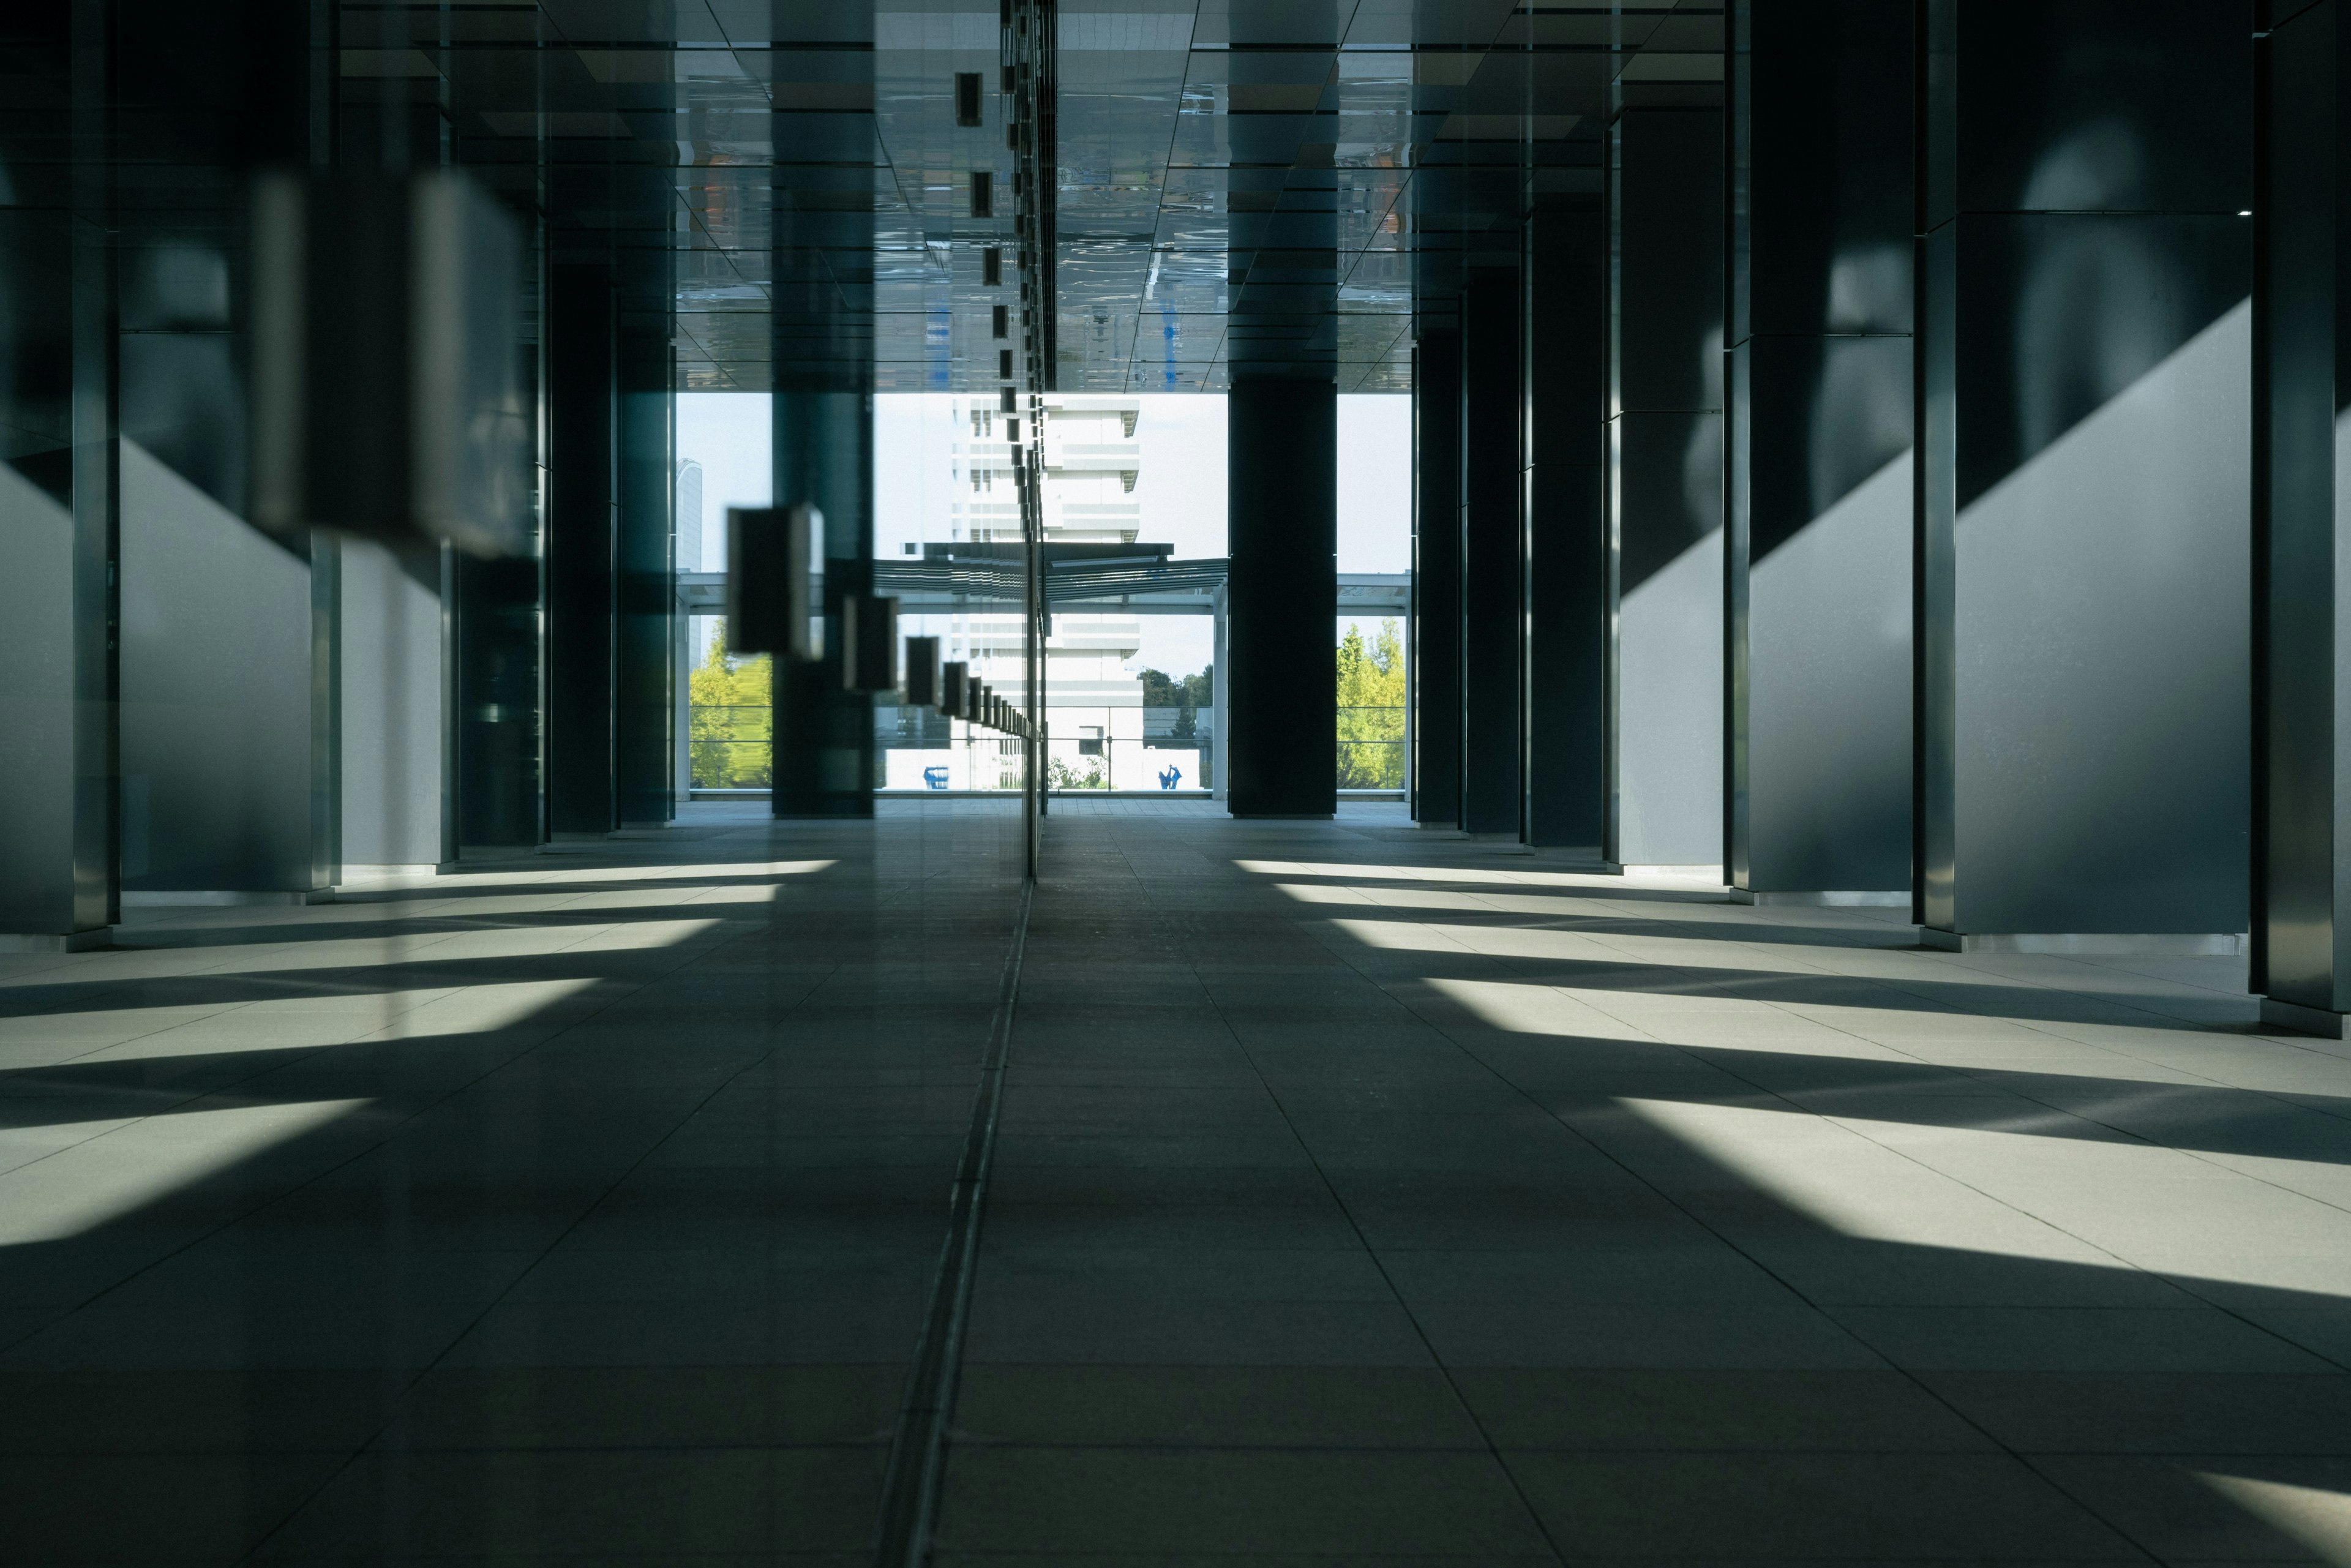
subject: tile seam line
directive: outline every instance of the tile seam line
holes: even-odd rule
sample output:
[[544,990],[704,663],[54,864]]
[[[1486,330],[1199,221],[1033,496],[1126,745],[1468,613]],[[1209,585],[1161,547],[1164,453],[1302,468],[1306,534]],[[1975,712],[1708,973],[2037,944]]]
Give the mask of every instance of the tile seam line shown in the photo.
[[[1250,1068],[1332,1202],[1344,1218],[1363,1255],[1371,1263],[1435,1369],[1444,1382],[1531,1525],[1556,1562],[1563,1564],[1573,1561],[1552,1529],[1529,1496],[1522,1482],[1485,1423],[1464,1393],[1451,1365],[1438,1353],[1418,1314],[1397,1288],[1379,1251],[1370,1242],[1350,1206],[1296,1124],[1279,1091],[1267,1082],[1251,1051],[1212,990],[1200,979],[1196,965],[1187,964],[1227,1033]],[[1364,983],[1395,1000],[1377,980],[1341,958],[1342,966]],[[1139,888],[1144,882],[1129,862],[1129,870]],[[1309,941],[1332,950],[1310,931]]]
[[[434,1111],[519,1061],[537,1052],[577,1025],[597,1016],[653,982],[645,980],[630,987],[628,992],[611,997],[601,1006],[567,1022],[508,1057],[484,1069],[480,1073],[422,1105],[386,1132],[381,1138],[307,1178],[242,1210],[183,1244],[157,1257],[86,1297],[68,1309],[66,1316],[89,1307],[128,1284],[266,1207],[375,1153]],[[233,1088],[300,1064],[336,1047],[324,1046],[294,1053],[287,1061],[267,1064],[224,1087]],[[44,1325],[0,1344],[0,1354],[7,1353],[51,1326]],[[218,1087],[178,1103],[184,1105],[220,1092]],[[168,1111],[131,1119],[133,1123],[148,1120],[152,1115],[173,1113]],[[687,956],[671,968],[683,967],[694,956]],[[63,1149],[40,1157],[46,1160]]]
[[[668,1132],[647,1145],[636,1160],[612,1178],[594,1200],[581,1207],[559,1233],[549,1240],[528,1265],[520,1270],[458,1331],[451,1334],[427,1364],[404,1369],[410,1373],[397,1400],[387,1402],[386,1418],[325,1478],[283,1512],[268,1529],[258,1535],[235,1561],[240,1563],[251,1561],[368,1453],[377,1450],[398,1416],[393,1406],[402,1402],[445,1362],[451,1351],[475,1331],[493,1311],[504,1304],[518,1284],[554,1254],[585,1220],[674,1136],[676,1132],[735,1082],[775,1054],[772,1049],[724,1079],[674,1124]],[[584,1019],[566,1025],[526,1051],[475,1077],[402,1124],[402,1130],[421,1120],[425,1114],[526,1057],[536,1053]],[[689,966],[697,954],[685,956],[663,972],[664,976]],[[333,1168],[339,1169],[363,1157],[392,1140],[387,1139]],[[643,990],[653,982],[648,980],[631,988],[630,995]],[[609,1010],[610,1005],[596,1013]]]
[[[1793,1016],[1865,1045],[1891,1052],[1918,1065],[1958,1075],[2062,1116],[2112,1132],[2127,1145],[2164,1150],[2261,1185],[2271,1190],[2342,1212],[2351,1212],[2351,1206],[2317,1196],[2212,1157],[2225,1151],[2202,1150],[2161,1142],[2107,1119],[2006,1084],[1989,1075],[2003,1070],[1941,1063],[1892,1041],[1876,1040],[1835,1020],[1793,1010],[1800,1006],[1771,998],[1756,998],[1762,1006]],[[1931,1174],[1955,1180],[1989,1200],[2012,1209],[2114,1258],[2121,1266],[2179,1283],[2177,1272],[2143,1269],[2056,1221],[2011,1202],[1890,1144],[1876,1135],[1847,1124],[1855,1120],[1870,1120],[1849,1113],[1814,1110],[1780,1091],[1770,1089],[1736,1068],[1701,1055],[1702,1060],[1788,1105],[1795,1113],[1811,1115],[1838,1124],[1879,1147],[1897,1155]],[[2118,1057],[2123,1061],[2159,1067],[2171,1066],[2119,1048],[2076,1040],[2045,1027],[2051,1020],[1998,1015],[1953,1015],[1999,1017],[2030,1032]],[[2282,1092],[2263,1090],[2229,1082],[2184,1069],[2174,1068],[2199,1080],[2202,1085],[2231,1093],[2244,1094],[2342,1120],[2343,1114],[2303,1104]],[[2183,1284],[2180,1289],[2283,1343],[2296,1344],[2265,1326]],[[1611,1012],[1594,1001],[1585,1003],[1619,1022],[1649,1033],[1646,1027]],[[1708,1048],[1659,1040],[1686,1053],[1703,1051]],[[2349,1371],[2351,1366],[2298,1344],[2294,1346]],[[2064,995],[2084,995],[2069,988],[2052,984],[2048,988]],[[1503,962],[1513,965],[1539,962],[1504,956]]]
[[[161,1109],[146,1111],[119,1119],[121,1124],[70,1144],[58,1146],[21,1164],[0,1170],[0,1176],[33,1167],[47,1160],[159,1117],[177,1114],[216,1095],[235,1091],[256,1080],[300,1064],[324,1053],[350,1046],[371,1043],[388,1043],[371,1039],[397,1023],[396,1019],[354,1039],[289,1049],[283,1059],[258,1064],[244,1075],[185,1095]],[[31,1071],[43,1072],[88,1064],[90,1059],[110,1051],[152,1040],[187,1027],[238,1013],[277,998],[262,998],[226,1005],[201,1019],[184,1020],[86,1051]],[[434,999],[439,1000],[470,988],[463,985],[448,988]],[[75,1312],[99,1299],[94,1296],[74,1307]],[[422,1003],[402,1011],[412,1011],[429,1004]],[[393,1036],[392,1041],[415,1037]],[[15,1341],[0,1349],[12,1348]],[[357,992],[353,995],[383,994]]]
[[[1789,1113],[1809,1117],[1832,1126],[1898,1158],[1936,1177],[1951,1182],[1997,1206],[2045,1227],[2113,1260],[2118,1269],[2163,1280],[2209,1306],[2224,1312],[2268,1337],[2326,1361],[2332,1360],[2296,1343],[2284,1336],[2179,1283],[2178,1275],[2143,1268],[2080,1233],[2071,1227],[2013,1203],[1987,1190],[1973,1181],[1943,1170],[1923,1159],[1912,1151],[1894,1145],[1849,1124],[1857,1118],[1839,1113],[1812,1110],[1782,1091],[1772,1087],[1734,1065],[1723,1063],[1704,1053],[1707,1048],[1658,1037],[1642,1024],[1610,1012],[1596,1003],[1589,1003],[1594,1009],[1627,1027],[1638,1030],[1653,1043],[1695,1058],[1749,1087],[1758,1094],[1786,1107]],[[2171,1148],[2098,1120],[2025,1094],[2021,1092],[1992,1085],[1976,1072],[1969,1070],[1943,1067],[1943,1071],[1952,1071],[1999,1089],[2001,1092],[2013,1095],[2028,1103],[2040,1104],[2055,1113],[2084,1121],[2091,1125],[2106,1127],[2137,1145],[2161,1148]],[[1807,1304],[1876,1354],[1884,1354],[1880,1347],[1849,1324],[1832,1309],[1813,1301],[1810,1295],[1799,1292]],[[1834,1023],[1822,1020],[1822,1027],[1862,1042],[1894,1051],[1908,1060],[1927,1065],[1941,1067],[1896,1046],[1870,1040]],[[2292,1194],[2294,1189],[2280,1187],[2275,1184],[2265,1181],[2262,1184]],[[2171,1149],[2176,1152],[2193,1156],[2192,1151]],[[1565,1124],[1564,1119],[1552,1111],[1552,1117]],[[1780,1004],[1766,1001],[1763,1006],[1778,1008]],[[1750,1259],[1761,1267],[1765,1266],[1750,1254]],[[1738,1246],[1726,1236],[1722,1239],[1733,1247]],[[2339,1370],[2351,1370],[2334,1363]],[[1777,1279],[1777,1270],[1771,1270]]]
[[1006,1069],[1036,883],[1024,878],[994,1013],[983,1051],[965,1148],[949,1197],[948,1221],[923,1329],[912,1357],[887,1458],[872,1545],[874,1562],[883,1568],[918,1568],[930,1558],[946,1469],[949,1432],[958,1385],[987,1195],[1000,1118]]
[[[1818,968],[1809,971],[1860,983],[1875,985],[1907,995],[1916,995],[1917,999],[1932,1005],[1926,1008],[1890,1010],[1906,1010],[1932,1013],[1936,1016],[1957,1018],[1976,1017],[1994,1019],[2042,1036],[2117,1057],[2123,1061],[2171,1071],[2186,1072],[2210,1087],[2283,1103],[2340,1119],[2346,1119],[2341,1113],[2302,1104],[2290,1097],[2290,1092],[2260,1089],[2230,1082],[2126,1049],[2119,1043],[2104,1044],[2093,1041],[2077,1040],[2046,1026],[2074,1020],[2057,1020],[2030,1018],[2003,1013],[1973,1013],[1952,1009],[1947,1010],[1930,995],[1910,992],[1902,979],[1882,977],[1855,975],[1836,970]],[[1816,1017],[1810,1013],[1794,1011],[1798,1008],[1818,1004],[1790,1003],[1772,998],[1751,998],[1760,1004],[1787,1013],[1876,1048],[1893,1051],[1913,1061],[1989,1082],[1980,1076],[1983,1070],[1956,1067],[1931,1061],[1891,1042],[1875,1040],[1833,1019]],[[2024,984],[2062,996],[2085,997],[2102,1001],[2109,999],[2060,983],[2020,977]],[[2188,1035],[2236,1035],[2237,1031],[2224,1028],[2193,1027],[2182,1030],[2165,1029],[2163,1032]],[[1501,954],[1504,963],[1516,965],[1535,964],[1542,961]],[[2115,1004],[2134,1010],[2149,1012],[2158,1018],[2176,1019],[2177,1015],[2165,1014],[2151,1009],[2137,1009],[2126,1003]],[[1585,933],[1591,940],[1605,945],[1611,933]],[[2141,1142],[2153,1142],[2118,1127],[2112,1129]],[[1647,965],[1655,963],[1626,953],[1627,962]],[[2157,1026],[2108,1025],[2097,1024],[2101,1028],[2162,1027]],[[2002,1088],[2003,1092],[2019,1093],[2020,1097],[2032,1099],[2017,1091]],[[2311,1052],[2331,1060],[2338,1060],[2326,1052]],[[2110,1125],[2093,1118],[2085,1118],[2096,1125]],[[1880,948],[1876,951],[1906,951],[1899,948]],[[1737,982],[1724,981],[1715,984],[1727,986]],[[1978,974],[1993,971],[1977,970]],[[2279,1043],[2294,1044],[2291,1040]],[[2080,1113],[2066,1112],[2076,1116]],[[1566,988],[1579,990],[1584,988]]]
[[[1640,1172],[1613,1149],[1606,1148],[1454,1036],[1442,1020],[1431,1018],[1350,960],[1347,954],[1331,948],[1338,959],[1426,1023],[1461,1052],[1600,1157],[1665,1202],[1771,1279],[1836,1330],[1993,1447],[2042,1479],[2152,1562],[2161,1560],[2105,1514],[2053,1485],[2017,1450],[1927,1382],[1918,1371],[1891,1360],[1878,1346],[1843,1322],[1806,1291],[1708,1219],[1707,1216]],[[1652,1042],[1687,1053],[1689,1048],[1649,1036]],[[1758,1092],[1770,1098],[1784,1100],[1777,1092],[1757,1085]],[[1649,1031],[1632,1023],[1645,1036]]]
[[[1911,1367],[1890,1358],[1879,1345],[1776,1269],[1713,1223],[1702,1213],[1644,1176],[1615,1153],[1589,1137],[1557,1112],[1545,1106],[1507,1075],[1486,1061],[1476,1051],[1454,1038],[1442,1021],[1428,1018],[1404,998],[1398,997],[1397,1000],[1416,1016],[1421,1017],[1443,1037],[1452,1041],[1458,1050],[1547,1114],[1587,1147],[1622,1170],[1716,1238],[1719,1242],[1771,1279],[1826,1322],[1879,1359],[1887,1369],[1902,1378],[1928,1399],[1947,1411],[1964,1426],[1973,1431],[2056,1494],[2082,1511],[2085,1515],[2108,1530],[2122,1542],[2143,1554],[2147,1561],[2160,1563],[2166,1560],[2109,1509],[2099,1507],[2073,1489],[2064,1486],[2042,1465],[2034,1463],[2031,1454],[2006,1441],[1960,1406],[1928,1380],[1927,1369]],[[1804,1111],[1778,1092],[1750,1080],[1734,1071],[1723,1069],[1729,1075],[1747,1082],[1766,1097],[1789,1104],[1799,1114],[1819,1114]],[[1363,975],[1383,991],[1395,996],[1384,983],[1350,962],[1347,955],[1332,949],[1342,962]],[[1959,1182],[1962,1186],[2017,1213],[2027,1213],[1975,1188],[1970,1183]],[[1686,1054],[1691,1054],[1691,1048],[1670,1040],[1660,1040],[1650,1035],[1652,1041]],[[2270,1337],[2289,1344],[2294,1343],[2275,1333],[2249,1322],[2248,1326],[2253,1327]],[[2065,1228],[2052,1225],[2053,1228],[2090,1246],[2096,1247]],[[1899,1150],[1890,1151],[1926,1169],[1933,1169]],[[2241,1315],[2208,1301],[2207,1305],[2213,1306],[2233,1317],[2245,1322]],[[1646,1036],[1650,1032],[1639,1024],[1619,1019]],[[2122,1260],[2126,1267],[2139,1272],[2153,1272],[2140,1270]],[[2027,1215],[2036,1220],[2041,1217]],[[1322,940],[1318,932],[1315,939]]]

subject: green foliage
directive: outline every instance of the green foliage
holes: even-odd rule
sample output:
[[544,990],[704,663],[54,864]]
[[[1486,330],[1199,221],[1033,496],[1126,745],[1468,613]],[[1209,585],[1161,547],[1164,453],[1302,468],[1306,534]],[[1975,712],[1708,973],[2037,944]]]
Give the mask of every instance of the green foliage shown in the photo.
[[1197,710],[1213,705],[1213,665],[1202,672],[1176,678],[1151,667],[1137,672],[1142,686],[1142,706],[1178,709],[1172,729],[1173,738],[1193,738],[1198,734]]
[[1404,781],[1405,752],[1405,668],[1396,622],[1383,621],[1375,639],[1367,646],[1357,628],[1351,625],[1336,649],[1337,705],[1337,787],[1343,789],[1402,789]]
[[1108,789],[1108,780],[1103,771],[1102,759],[1097,756],[1080,758],[1089,769],[1081,774],[1062,758],[1049,758],[1048,770],[1049,788],[1057,789]]
[[705,661],[690,674],[689,748],[692,783],[701,788],[762,788],[771,786],[772,701],[771,662],[767,654],[731,659],[726,653],[724,620],[720,621]]

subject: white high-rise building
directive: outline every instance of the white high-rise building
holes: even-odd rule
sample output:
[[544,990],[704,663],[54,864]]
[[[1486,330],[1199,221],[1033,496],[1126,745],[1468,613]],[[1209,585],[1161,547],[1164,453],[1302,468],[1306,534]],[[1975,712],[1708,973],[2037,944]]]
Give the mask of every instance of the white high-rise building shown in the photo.
[[[1046,646],[1046,694],[1052,755],[1079,780],[1098,770],[1114,788],[1155,788],[1143,754],[1142,681],[1124,667],[1142,646],[1141,622],[1134,615],[1056,613]],[[1049,543],[1134,544],[1139,538],[1143,508],[1134,492],[1140,473],[1140,401],[1133,398],[1055,395],[1045,402],[1044,539]],[[957,400],[949,522],[952,543],[1014,543],[1022,538],[1006,416],[991,404]],[[976,674],[1000,692],[1019,694],[1022,687],[1020,621],[1017,615],[971,615],[953,618],[946,657],[968,659]]]
[[684,573],[703,571],[704,471],[699,462],[688,458],[679,465],[675,483],[675,570]]

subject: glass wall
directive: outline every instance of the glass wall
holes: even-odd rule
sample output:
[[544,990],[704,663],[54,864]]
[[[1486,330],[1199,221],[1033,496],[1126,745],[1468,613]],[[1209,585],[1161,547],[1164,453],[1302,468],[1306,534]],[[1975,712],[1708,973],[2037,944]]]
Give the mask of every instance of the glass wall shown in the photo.
[[[773,446],[771,398],[766,393],[685,392],[676,398],[676,570],[692,594],[695,577],[705,580],[696,603],[710,604],[719,597],[716,584],[726,563],[726,517],[729,507],[766,507],[771,495]],[[735,656],[726,648],[724,616],[705,612],[688,617],[683,653],[686,703],[685,779],[692,791],[766,790],[772,785],[771,663],[768,655]]]
[[1401,790],[1405,788],[1407,679],[1405,643],[1400,619],[1366,620],[1343,617],[1337,621],[1337,787],[1341,789]]
[[703,651],[689,674],[688,758],[691,788],[695,790],[768,789],[771,784],[771,745],[773,727],[770,656],[764,654],[737,657],[726,653],[724,616],[694,616],[691,644]]
[[[1178,570],[1187,563],[1221,562],[1226,553],[1226,403],[1216,395],[1063,396],[1051,399],[1046,423],[1045,532],[1056,591],[1044,661],[1047,778],[1053,789],[1183,793],[1213,791],[1218,777],[1215,588],[1072,598],[1066,572],[1099,566]],[[943,654],[1017,702],[1024,690],[1017,578],[1021,531],[1007,421],[991,398],[942,393],[882,394],[875,399],[876,591],[900,599],[902,634],[938,637]],[[726,559],[726,508],[768,504],[770,483],[770,402],[765,394],[688,393],[678,398],[678,570],[704,580],[681,654],[690,705],[684,768],[695,791],[768,789],[772,721],[768,659],[730,655],[715,606]],[[1339,400],[1337,570],[1403,584],[1410,569],[1409,398],[1349,395]],[[1407,687],[1403,615],[1383,607],[1336,621],[1336,780],[1340,789],[1393,791],[1405,788]],[[893,792],[1018,790],[1018,744],[994,731],[892,703],[874,711],[881,788]]]
[[[1165,595],[1133,580],[1101,597],[1075,596],[1073,571],[1114,570],[1146,578],[1165,566],[1220,560],[1225,549],[1224,399],[1206,396],[1066,396],[1049,398],[1044,427],[1044,542],[1054,599],[1043,660],[1048,787],[1072,790],[1188,792],[1208,789],[1215,779],[1214,624],[1209,587]],[[984,586],[991,572],[1018,573],[1021,528],[1007,421],[991,398],[948,394],[886,394],[876,398],[876,571],[880,591],[900,597],[902,632],[939,637],[944,660],[965,662],[976,677],[1017,700],[1025,688],[1018,598],[990,603]],[[889,709],[876,715],[886,789],[1018,789],[1017,768],[998,760],[995,733]]]
[[[1411,399],[1404,395],[1353,395],[1338,398],[1337,570],[1360,584],[1371,577],[1392,579],[1397,599],[1411,570]],[[1407,787],[1408,642],[1402,614],[1342,614],[1336,622],[1336,786],[1342,790],[1401,791]]]

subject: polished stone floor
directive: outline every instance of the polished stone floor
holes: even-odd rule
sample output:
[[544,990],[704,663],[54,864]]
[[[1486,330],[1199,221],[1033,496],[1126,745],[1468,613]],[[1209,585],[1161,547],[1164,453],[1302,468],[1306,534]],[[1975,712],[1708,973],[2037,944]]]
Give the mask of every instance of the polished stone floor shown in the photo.
[[[1921,951],[1894,910],[1735,907],[1699,880],[1593,877],[1355,806],[1332,823],[1235,823],[1204,804],[1058,804],[1029,935],[937,1523],[941,1564],[1899,1562],[2351,1563],[2351,1046],[2257,1031],[2238,959],[1963,956]],[[0,964],[0,1562],[863,1563],[1019,896],[1018,819],[996,802],[907,802],[865,825],[773,824],[748,806],[696,806],[678,827],[295,908],[142,909],[113,950]]]

